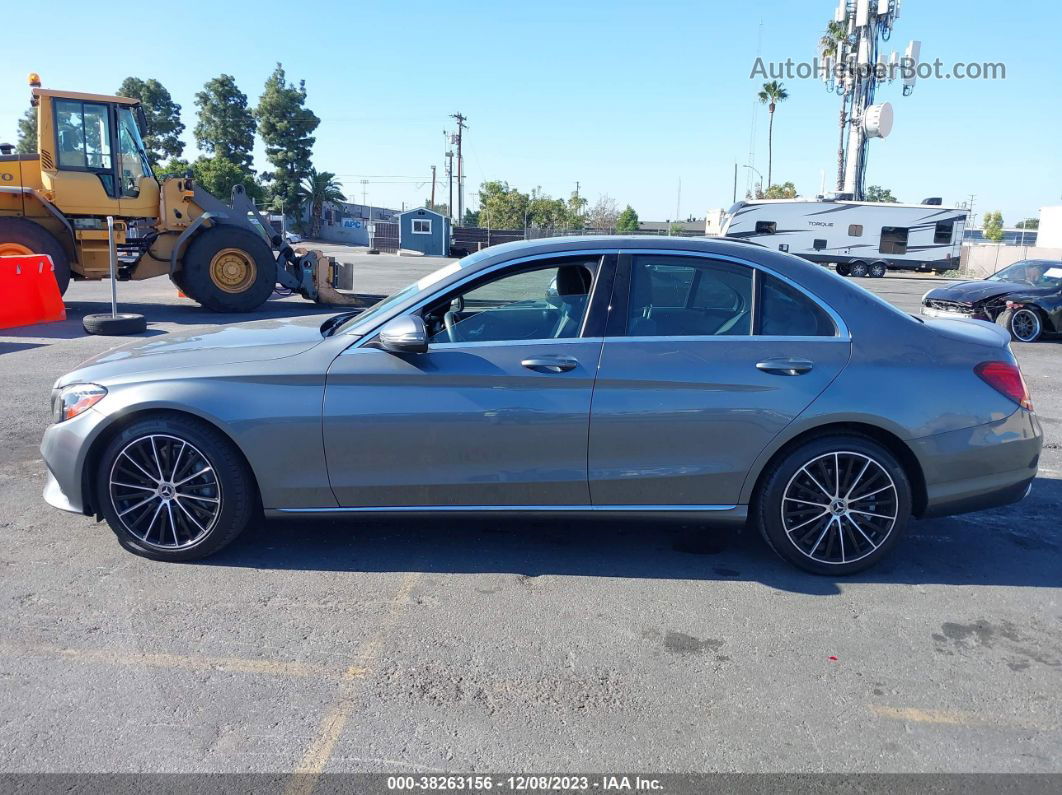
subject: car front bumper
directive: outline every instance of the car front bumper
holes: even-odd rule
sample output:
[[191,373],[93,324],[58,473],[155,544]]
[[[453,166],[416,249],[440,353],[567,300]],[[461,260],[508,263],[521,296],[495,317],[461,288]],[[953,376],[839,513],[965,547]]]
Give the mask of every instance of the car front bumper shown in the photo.
[[1019,501],[1027,494],[1036,476],[1043,439],[1042,429],[1035,413],[1019,408],[1007,418],[987,424],[913,440],[910,444],[922,467],[926,483],[926,504],[923,517],[951,515],[1009,504]]
[[88,451],[106,423],[106,417],[94,409],[90,409],[75,418],[49,426],[44,434],[41,445],[41,453],[48,470],[48,476],[43,495],[48,504],[59,509],[76,513],[92,514],[91,495],[84,494],[83,481]]

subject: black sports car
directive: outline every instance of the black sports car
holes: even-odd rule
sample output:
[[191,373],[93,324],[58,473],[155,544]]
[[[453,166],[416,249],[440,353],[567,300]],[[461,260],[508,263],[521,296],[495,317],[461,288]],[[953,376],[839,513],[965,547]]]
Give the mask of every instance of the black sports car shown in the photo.
[[937,317],[962,317],[995,322],[1009,330],[1014,340],[1034,343],[1043,333],[1062,333],[1062,261],[1040,260],[1024,260],[1013,264],[984,280],[962,282],[928,291],[922,298],[922,314]]

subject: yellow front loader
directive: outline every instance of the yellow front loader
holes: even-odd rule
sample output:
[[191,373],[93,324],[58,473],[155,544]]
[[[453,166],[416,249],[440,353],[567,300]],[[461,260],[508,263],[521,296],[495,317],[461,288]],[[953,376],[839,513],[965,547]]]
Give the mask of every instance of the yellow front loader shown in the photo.
[[137,99],[42,89],[37,75],[30,75],[31,102],[38,110],[37,153],[15,154],[10,144],[0,144],[0,256],[36,253],[51,255],[61,293],[72,279],[102,279],[109,274],[107,216],[113,216],[119,259],[118,278],[138,280],[167,274],[179,289],[205,307],[218,312],[251,312],[269,298],[277,284],[322,303],[356,305],[357,299],[337,292],[337,288],[352,289],[352,270],[315,251],[296,253],[258,211],[239,184],[227,205],[187,178],[167,178],[160,184],[154,177],[141,136],[147,122]]

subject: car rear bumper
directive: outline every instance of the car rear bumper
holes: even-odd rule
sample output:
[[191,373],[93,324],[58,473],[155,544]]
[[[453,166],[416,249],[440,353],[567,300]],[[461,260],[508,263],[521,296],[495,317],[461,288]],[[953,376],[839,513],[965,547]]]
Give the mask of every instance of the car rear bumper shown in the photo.
[[1010,416],[1000,421],[914,440],[910,444],[922,467],[926,483],[926,506],[921,515],[927,517],[949,515],[1000,506],[1019,501],[1027,494],[1036,475],[1043,438],[1041,426],[1034,413],[1019,408]]
[[75,418],[49,426],[45,432],[41,445],[41,453],[48,470],[48,476],[43,495],[48,504],[59,509],[76,513],[91,513],[90,501],[83,492],[83,474],[87,453],[105,422],[106,417],[92,408]]

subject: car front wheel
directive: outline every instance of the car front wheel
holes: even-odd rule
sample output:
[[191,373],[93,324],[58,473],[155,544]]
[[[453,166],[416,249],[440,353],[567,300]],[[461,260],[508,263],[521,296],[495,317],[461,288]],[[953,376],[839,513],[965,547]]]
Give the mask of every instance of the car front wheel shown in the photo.
[[1006,309],[997,317],[996,322],[1008,330],[1013,340],[1030,343],[1039,339],[1042,334],[1042,322],[1036,311],[1027,307],[1015,309]]
[[887,554],[903,533],[911,513],[911,489],[903,468],[890,452],[872,440],[860,436],[832,435],[810,441],[789,452],[766,473],[755,501],[753,517],[767,542],[778,555],[806,571],[824,575],[848,575],[867,569]]
[[105,517],[124,549],[153,560],[178,561],[199,559],[215,553],[233,541],[246,528],[257,506],[253,476],[233,443],[214,428],[193,418],[162,415],[132,423],[113,438],[101,457],[97,478],[97,499]]

